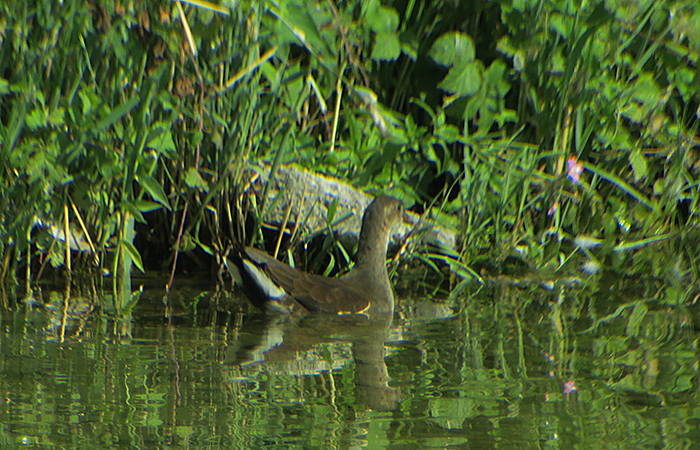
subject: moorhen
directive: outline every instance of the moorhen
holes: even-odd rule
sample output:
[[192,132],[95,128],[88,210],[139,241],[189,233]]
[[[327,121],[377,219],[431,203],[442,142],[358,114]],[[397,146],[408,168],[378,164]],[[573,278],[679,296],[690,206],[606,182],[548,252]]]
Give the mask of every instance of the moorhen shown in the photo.
[[261,251],[251,247],[237,249],[226,264],[235,282],[241,286],[244,293],[257,308],[287,313],[302,308],[308,311],[341,314],[394,313],[394,296],[387,272],[386,254],[391,231],[403,216],[404,211],[402,203],[394,197],[383,195],[374,199],[364,212],[355,266],[342,277],[332,278],[308,274],[281,262]]

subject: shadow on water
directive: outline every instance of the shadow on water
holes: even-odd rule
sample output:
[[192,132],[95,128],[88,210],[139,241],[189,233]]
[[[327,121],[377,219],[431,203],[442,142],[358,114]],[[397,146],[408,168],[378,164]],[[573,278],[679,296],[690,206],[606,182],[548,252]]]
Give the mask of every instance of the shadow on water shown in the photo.
[[171,304],[175,312],[170,326],[165,318],[159,281],[147,282],[135,307],[127,314],[98,306],[107,303],[93,287],[37,291],[31,301],[4,298],[0,310],[0,448],[71,448],[222,448],[609,448],[692,448],[700,439],[700,403],[698,393],[698,307],[674,287],[654,281],[602,279],[595,285],[518,285],[505,281],[492,281],[453,302],[400,298],[394,317],[260,316],[243,300],[224,290],[210,292],[195,282],[172,293]]

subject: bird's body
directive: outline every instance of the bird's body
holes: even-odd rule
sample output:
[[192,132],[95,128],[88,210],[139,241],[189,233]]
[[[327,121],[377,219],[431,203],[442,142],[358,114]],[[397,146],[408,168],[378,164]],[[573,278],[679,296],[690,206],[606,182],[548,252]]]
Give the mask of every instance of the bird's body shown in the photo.
[[394,298],[386,267],[386,254],[391,230],[403,215],[403,207],[400,201],[390,196],[380,196],[373,201],[364,213],[356,264],[347,274],[337,278],[331,278],[308,274],[281,262],[254,248],[241,249],[232,257],[232,263],[227,264],[234,279],[254,305],[262,309],[291,312],[300,306],[309,311],[341,314],[346,313],[392,313],[394,308]]

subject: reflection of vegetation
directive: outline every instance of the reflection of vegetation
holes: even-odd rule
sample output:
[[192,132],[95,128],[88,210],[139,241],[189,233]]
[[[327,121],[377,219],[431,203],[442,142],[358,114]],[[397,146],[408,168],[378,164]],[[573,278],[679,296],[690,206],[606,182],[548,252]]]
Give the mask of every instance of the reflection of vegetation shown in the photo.
[[[166,257],[141,259],[156,244],[178,251],[198,247],[215,252],[207,235],[222,229],[233,201],[230,195],[251,159],[277,164],[292,162],[350,180],[364,190],[385,190],[388,186],[407,203],[440,205],[437,220],[461,232],[464,249],[445,258],[465,277],[474,271],[511,272],[512,264],[554,272],[579,268],[584,254],[589,271],[601,267],[657,274],[682,286],[688,275],[698,277],[698,110],[700,87],[695,68],[700,55],[697,1],[691,0],[646,3],[609,1],[572,6],[561,2],[342,2],[233,2],[230,10],[198,1],[195,6],[168,1],[46,2],[7,0],[0,5],[0,134],[2,178],[0,189],[0,258],[2,278],[16,277],[31,259],[66,265],[72,257],[56,233],[36,232],[37,221],[82,231],[101,256],[105,250],[116,257],[97,262],[114,274],[132,261],[138,267],[162,264]],[[132,229],[135,220],[149,239],[135,245]],[[92,267],[94,259],[85,257],[83,267]]]
[[[146,300],[136,306],[137,326],[127,327],[121,319],[114,320],[84,308],[85,300],[67,298],[67,293],[44,293],[48,307],[1,309],[0,357],[3,402],[0,406],[0,442],[7,448],[25,439],[78,448],[115,447],[128,441],[133,448],[171,447],[280,448],[346,448],[366,442],[365,448],[382,448],[394,444],[417,448],[473,447],[524,448],[631,448],[647,447],[648,442],[697,443],[697,336],[687,322],[695,318],[683,307],[675,305],[675,293],[651,282],[626,284],[616,281],[598,292],[587,286],[560,286],[549,292],[539,288],[486,283],[449,318],[436,319],[402,308],[402,320],[395,320],[390,328],[374,328],[316,316],[278,332],[274,328],[290,317],[265,317],[258,323],[247,314],[205,318],[190,314],[190,322],[166,327],[161,314],[148,320]],[[367,400],[381,400],[382,391],[368,389],[372,380],[384,383],[388,374],[392,391],[401,392],[383,413]],[[228,366],[221,363],[238,347],[236,354],[259,355],[264,343],[268,352],[254,364]],[[202,295],[200,315],[214,298]],[[145,291],[144,296],[157,301],[161,292]],[[59,340],[61,321],[66,323],[65,341]],[[421,298],[414,306],[424,308],[429,302]],[[565,391],[568,381],[578,387],[576,391]],[[276,324],[266,330],[263,321]],[[188,299],[192,294],[173,291]]]

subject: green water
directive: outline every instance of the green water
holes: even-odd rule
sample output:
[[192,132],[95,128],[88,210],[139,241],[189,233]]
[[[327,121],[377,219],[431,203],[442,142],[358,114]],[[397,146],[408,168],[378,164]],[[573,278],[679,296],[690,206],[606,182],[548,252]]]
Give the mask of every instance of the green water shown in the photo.
[[240,299],[214,301],[209,293],[179,292],[175,303],[185,305],[169,325],[162,315],[161,292],[146,290],[131,316],[118,317],[94,305],[97,297],[44,289],[32,304],[3,299],[0,320],[0,448],[295,448],[496,449],[695,448],[700,439],[699,426],[697,319],[695,305],[678,305],[672,290],[657,286],[644,287],[518,286],[493,282],[452,302],[417,297],[399,300],[400,309],[391,319],[312,317],[304,319],[254,316]]

